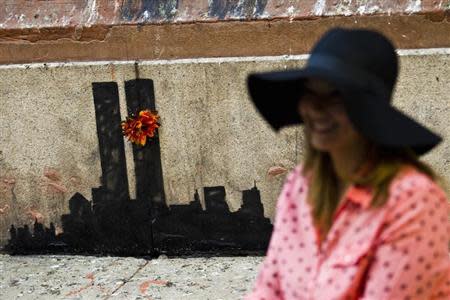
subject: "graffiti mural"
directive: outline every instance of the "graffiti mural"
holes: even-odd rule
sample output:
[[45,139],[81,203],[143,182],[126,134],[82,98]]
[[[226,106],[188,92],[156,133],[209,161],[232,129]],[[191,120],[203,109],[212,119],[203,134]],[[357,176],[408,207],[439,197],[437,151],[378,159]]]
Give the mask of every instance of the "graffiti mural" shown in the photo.
[[[62,232],[57,234],[52,222],[47,229],[37,218],[32,229],[28,225],[18,228],[11,224],[10,231],[10,239],[5,249],[13,254],[26,253],[84,253],[156,256],[163,253],[172,256],[204,253],[227,254],[264,254],[272,231],[272,225],[269,219],[265,217],[260,192],[255,185],[247,190],[242,191],[242,204],[239,210],[231,212],[226,201],[226,191],[224,186],[215,186],[203,187],[204,199],[204,209],[201,204],[198,190],[193,194],[191,203],[183,205],[167,205],[164,190],[164,180],[161,159],[161,147],[157,136],[144,147],[133,145],[133,154],[136,189],[136,199],[131,199],[128,184],[124,142],[120,126],[121,122],[118,86],[116,82],[100,82],[92,84],[102,174],[100,186],[92,189],[92,197],[91,202],[78,192],[69,199],[69,213],[61,216]],[[126,103],[131,113],[144,109],[155,110],[154,84],[151,79],[138,79],[125,82]]]

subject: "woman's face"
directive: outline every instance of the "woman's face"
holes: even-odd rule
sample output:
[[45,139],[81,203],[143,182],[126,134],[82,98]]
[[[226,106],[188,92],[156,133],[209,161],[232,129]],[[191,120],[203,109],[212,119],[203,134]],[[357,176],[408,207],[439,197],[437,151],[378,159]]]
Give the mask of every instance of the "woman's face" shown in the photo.
[[299,113],[305,124],[306,133],[313,148],[319,151],[326,152],[333,152],[341,150],[346,150],[350,147],[355,147],[360,146],[363,139],[361,135],[354,129],[348,117],[341,97],[338,92],[332,85],[325,81],[317,79],[310,79],[305,83],[306,93],[302,97],[298,107]]

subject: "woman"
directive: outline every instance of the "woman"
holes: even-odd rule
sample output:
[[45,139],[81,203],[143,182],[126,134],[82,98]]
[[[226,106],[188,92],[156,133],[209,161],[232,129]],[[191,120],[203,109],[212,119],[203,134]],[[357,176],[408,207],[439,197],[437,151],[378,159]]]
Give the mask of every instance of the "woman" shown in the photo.
[[391,43],[381,34],[366,30],[333,29],[323,36],[314,48],[305,69],[249,75],[248,83],[251,98],[263,117],[277,130],[288,125],[303,123],[308,147],[303,163],[289,174],[277,203],[274,229],[266,257],[262,265],[253,292],[245,299],[325,299],[450,299],[450,261],[448,251],[450,230],[448,201],[431,168],[417,158],[435,147],[442,139],[391,106],[391,98],[398,72],[396,53]]

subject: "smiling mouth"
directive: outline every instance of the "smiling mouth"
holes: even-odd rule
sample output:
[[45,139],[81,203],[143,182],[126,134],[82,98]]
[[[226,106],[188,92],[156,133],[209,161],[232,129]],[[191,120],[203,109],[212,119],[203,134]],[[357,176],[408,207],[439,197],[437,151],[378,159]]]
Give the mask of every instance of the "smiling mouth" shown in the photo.
[[325,134],[330,133],[335,130],[338,126],[334,123],[328,122],[324,123],[320,123],[312,122],[311,124],[311,128],[313,132],[321,134]]

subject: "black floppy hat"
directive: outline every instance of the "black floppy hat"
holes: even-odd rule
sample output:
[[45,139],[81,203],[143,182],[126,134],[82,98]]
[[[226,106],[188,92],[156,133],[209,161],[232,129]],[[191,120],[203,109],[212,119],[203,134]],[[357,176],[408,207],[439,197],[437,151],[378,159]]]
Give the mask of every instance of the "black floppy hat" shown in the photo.
[[374,143],[389,148],[409,147],[418,155],[424,154],[440,143],[442,138],[392,106],[391,100],[398,73],[398,60],[394,47],[388,39],[378,32],[368,30],[335,28],[324,34],[314,47],[305,68],[276,72],[250,74],[247,80],[250,96],[257,109],[271,126],[277,131],[283,127],[303,123],[298,111],[298,104],[304,91],[304,80],[310,78],[317,78],[325,80],[334,85],[342,95],[346,110],[352,123],[358,131]]

